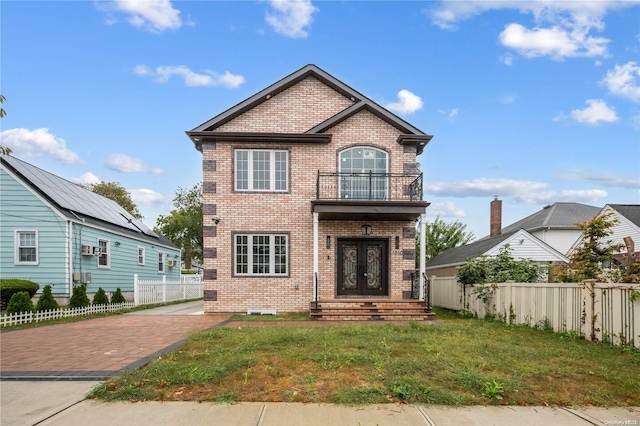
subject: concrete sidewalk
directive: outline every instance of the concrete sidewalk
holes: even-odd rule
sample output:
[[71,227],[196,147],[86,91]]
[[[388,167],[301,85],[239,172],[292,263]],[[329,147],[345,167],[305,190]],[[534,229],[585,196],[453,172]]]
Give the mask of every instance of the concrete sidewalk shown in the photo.
[[459,408],[389,404],[358,406],[345,406],[326,404],[273,403],[249,403],[227,404],[187,402],[129,402],[107,403],[91,400],[84,400],[84,396],[98,382],[1,382],[2,407],[0,422],[2,426],[62,425],[67,426],[80,425],[105,426],[110,425],[162,426],[166,425],[267,426],[325,426],[366,426],[370,425],[389,426],[509,425],[528,426],[551,425],[640,425],[640,408],[574,408],[476,406]]

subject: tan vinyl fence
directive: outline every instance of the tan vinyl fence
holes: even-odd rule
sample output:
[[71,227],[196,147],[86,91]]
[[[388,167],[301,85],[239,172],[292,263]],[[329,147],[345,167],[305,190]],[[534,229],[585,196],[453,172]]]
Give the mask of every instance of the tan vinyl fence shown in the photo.
[[591,280],[580,283],[504,283],[463,286],[457,282],[456,277],[431,277],[431,304],[435,306],[456,310],[466,310],[482,318],[490,316],[511,324],[523,324],[534,327],[552,329],[556,332],[574,332],[590,340],[607,342],[613,345],[630,344],[640,348],[640,285],[619,283],[597,283]]

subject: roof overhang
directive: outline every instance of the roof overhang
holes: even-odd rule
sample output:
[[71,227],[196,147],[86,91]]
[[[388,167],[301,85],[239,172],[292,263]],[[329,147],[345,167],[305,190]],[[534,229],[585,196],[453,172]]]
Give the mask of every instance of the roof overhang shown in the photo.
[[418,219],[422,213],[423,214],[430,203],[425,201],[373,201],[369,200],[357,201],[351,200],[347,201],[339,200],[316,200],[312,202],[312,211],[319,214],[319,220],[342,220],[393,221],[409,221]]
[[430,142],[434,135],[421,135],[409,134],[405,134],[398,137],[397,142],[402,145],[415,146],[417,155],[422,154],[424,147]]
[[228,142],[255,143],[290,143],[313,144],[327,144],[331,142],[332,134],[316,134],[272,133],[246,132],[227,132],[205,131],[187,131],[186,133],[194,144],[197,150],[202,151],[202,143]]

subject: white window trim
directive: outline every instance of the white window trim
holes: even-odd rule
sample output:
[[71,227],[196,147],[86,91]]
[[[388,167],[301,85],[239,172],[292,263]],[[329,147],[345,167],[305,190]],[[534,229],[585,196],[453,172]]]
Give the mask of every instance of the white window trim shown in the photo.
[[[160,252],[158,252],[158,260],[157,258],[158,264],[158,273],[161,274],[165,274],[166,270],[166,253]],[[160,269],[160,265],[162,265],[162,269]]]
[[[234,149],[234,190],[240,192],[281,192],[285,193],[289,191],[289,182],[290,178],[289,173],[289,151],[280,149]],[[270,174],[269,189],[254,189],[253,172],[253,152],[269,152],[274,155],[270,155]],[[239,189],[237,183],[237,154],[240,152],[248,152],[248,160],[247,180],[248,188],[246,189]],[[285,153],[286,157],[286,167],[285,171],[286,185],[285,189],[275,189],[276,175],[276,157],[275,153]]]
[[97,246],[101,249],[100,242],[106,242],[106,246],[107,250],[106,254],[107,258],[107,265],[101,265],[100,263],[100,259],[102,255],[102,250],[101,253],[97,258],[97,268],[104,269],[110,269],[111,265],[111,257],[110,240],[101,238],[99,238],[98,241]]
[[[14,232],[14,265],[31,266],[37,266],[39,263],[39,237],[38,230],[34,229],[15,229]],[[24,261],[20,261],[20,233],[35,233],[35,238],[36,258],[35,262]]]
[[[233,235],[233,276],[262,276],[285,277],[289,276],[290,267],[289,244],[289,234],[279,233],[270,234],[272,233],[237,233]],[[252,252],[253,242],[252,238],[258,236],[269,236],[269,270],[274,272],[264,273],[253,273],[253,254]],[[275,237],[279,237],[278,236],[286,238],[286,257],[285,264],[287,273],[275,273]],[[247,236],[247,273],[241,273],[237,272],[237,236]]]
[[[146,260],[146,249],[143,247],[138,246],[138,252],[137,256],[138,260],[138,265],[143,266],[145,266]],[[140,260],[141,256],[142,258],[142,263]]]

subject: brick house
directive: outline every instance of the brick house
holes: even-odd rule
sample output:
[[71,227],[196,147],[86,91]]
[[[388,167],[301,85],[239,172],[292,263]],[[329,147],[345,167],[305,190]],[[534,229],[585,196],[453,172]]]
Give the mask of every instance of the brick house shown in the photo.
[[424,297],[424,260],[416,272],[415,239],[417,222],[422,225],[428,202],[422,201],[422,177],[416,159],[433,136],[424,133],[316,66],[307,65],[186,133],[203,156],[203,181],[205,313],[261,311],[294,312],[309,311],[315,319],[388,319],[428,318],[431,314]]

